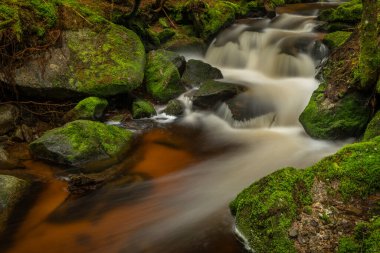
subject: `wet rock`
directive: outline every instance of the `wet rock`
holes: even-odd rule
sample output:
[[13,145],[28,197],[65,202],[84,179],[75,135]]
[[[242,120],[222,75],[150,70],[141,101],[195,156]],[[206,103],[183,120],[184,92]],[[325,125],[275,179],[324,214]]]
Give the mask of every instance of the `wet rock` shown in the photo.
[[69,189],[70,193],[78,196],[82,196],[87,194],[102,187],[105,183],[104,180],[89,177],[85,175],[81,174],[82,175],[70,175],[69,178],[68,191]]
[[76,120],[80,119],[91,120],[98,120],[102,118],[105,110],[108,105],[108,101],[106,99],[95,97],[89,97],[87,98],[82,100],[71,110],[64,115],[64,120],[67,122]]
[[128,129],[136,131],[146,131],[154,128],[159,126],[159,123],[151,119],[139,119],[135,120],[130,120],[123,122],[123,126],[127,128]]
[[175,53],[169,51],[163,50],[149,51],[145,73],[146,88],[149,94],[155,99],[161,102],[166,102],[178,96],[185,91],[185,89],[180,82],[180,69],[183,68],[183,59]]
[[9,104],[3,104],[5,105],[0,105],[0,135],[3,135],[14,129],[20,113],[18,108],[16,106]]
[[162,111],[166,114],[170,115],[179,116],[183,114],[185,109],[185,107],[182,102],[176,99],[174,100],[169,101],[164,111]]
[[120,155],[124,154],[131,146],[132,138],[132,133],[125,129],[93,121],[82,120],[78,120],[66,124],[62,127],[48,131],[29,145],[32,155],[36,158],[45,160],[61,164],[68,165],[80,168],[82,171],[87,172],[100,170],[119,161]]
[[225,101],[231,98],[237,94],[242,90],[241,87],[235,84],[222,82],[218,81],[210,80],[203,83],[198,90],[194,92],[193,97],[193,105],[203,109],[209,109],[213,107],[217,104],[221,102]]
[[77,30],[69,30],[62,32],[62,48],[52,48],[47,52],[37,55],[15,71],[15,83],[19,87],[21,92],[26,92],[30,95],[51,98],[57,98],[64,99],[68,96],[82,95],[84,94],[96,96],[109,96],[128,92],[139,87],[142,83],[144,75],[145,61],[145,52],[144,47],[138,36],[133,32],[123,27],[111,24],[97,29],[84,28]]
[[17,206],[25,197],[31,185],[31,183],[27,181],[13,176],[5,175],[0,175],[0,237],[5,230],[8,222],[11,217]]
[[132,114],[134,119],[147,118],[156,115],[156,111],[153,105],[153,104],[148,101],[140,99],[137,100],[132,103]]
[[189,60],[186,65],[186,69],[181,79],[181,80],[185,85],[193,87],[197,87],[198,86],[205,81],[210,80],[223,78],[223,76],[220,70],[211,66],[211,65],[203,62],[199,60]]

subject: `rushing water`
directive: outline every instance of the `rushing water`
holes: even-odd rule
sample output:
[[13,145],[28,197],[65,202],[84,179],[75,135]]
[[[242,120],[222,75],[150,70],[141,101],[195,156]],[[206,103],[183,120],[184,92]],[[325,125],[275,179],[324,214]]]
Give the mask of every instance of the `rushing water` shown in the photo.
[[128,167],[127,174],[139,179],[132,184],[117,183],[115,187],[108,187],[84,197],[63,201],[67,196],[64,183],[56,180],[48,172],[52,170],[41,163],[36,165],[43,171],[48,189],[42,195],[14,235],[14,242],[7,252],[14,253],[52,252],[56,253],[115,252],[216,252],[235,253],[244,251],[233,235],[233,221],[228,210],[228,203],[245,187],[254,181],[282,167],[291,166],[303,168],[336,151],[343,144],[314,140],[307,136],[297,120],[318,83],[314,78],[316,69],[327,53],[326,48],[319,42],[320,36],[312,31],[316,24],[314,16],[283,14],[272,20],[267,19],[243,20],[221,33],[209,47],[204,60],[220,68],[227,81],[241,84],[247,87],[247,91],[237,97],[236,101],[252,118],[237,122],[226,103],[213,112],[192,111],[189,101],[186,116],[167,129],[157,129],[145,135],[142,142],[133,155],[137,159],[118,165]]

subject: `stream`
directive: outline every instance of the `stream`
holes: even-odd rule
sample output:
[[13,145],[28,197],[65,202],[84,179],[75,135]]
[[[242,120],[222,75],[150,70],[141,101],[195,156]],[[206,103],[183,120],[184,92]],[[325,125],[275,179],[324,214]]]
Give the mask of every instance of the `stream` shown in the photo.
[[[105,187],[88,195],[64,201],[68,196],[65,182],[59,176],[59,169],[40,162],[27,162],[26,167],[41,177],[46,187],[27,215],[17,223],[18,229],[14,231],[13,241],[8,246],[6,253],[38,253],[43,252],[66,253],[84,253],[91,252],[124,253],[163,252],[167,253],[206,252],[232,253],[247,252],[234,233],[233,218],[229,213],[228,204],[242,190],[253,182],[281,168],[289,166],[304,168],[335,152],[345,143],[312,140],[304,131],[298,120],[299,115],[307,104],[312,93],[318,87],[318,82],[314,77],[320,64],[327,56],[328,50],[321,42],[322,35],[315,32],[317,8],[322,6],[314,5],[296,5],[297,14],[289,14],[291,7],[283,8],[275,19],[247,19],[239,21],[219,34],[209,47],[205,55],[189,53],[182,53],[188,58],[201,59],[222,70],[224,81],[244,85],[248,90],[236,97],[235,102],[247,116],[246,120],[236,121],[227,104],[222,104],[213,112],[197,111],[192,109],[191,102],[186,96],[180,96],[187,106],[186,115],[162,128],[153,129],[143,136],[132,156],[132,160],[128,159],[119,166],[128,167],[125,181],[133,183],[123,184],[123,178],[112,187]],[[159,119],[166,115],[159,115]]]

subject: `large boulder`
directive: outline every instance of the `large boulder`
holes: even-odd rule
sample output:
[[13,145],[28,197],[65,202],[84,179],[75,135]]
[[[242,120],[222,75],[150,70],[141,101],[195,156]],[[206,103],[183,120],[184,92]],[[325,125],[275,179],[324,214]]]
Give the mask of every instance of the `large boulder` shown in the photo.
[[305,130],[311,137],[319,139],[329,139],[333,140],[360,136],[364,131],[369,119],[370,114],[370,110],[368,106],[368,99],[364,96],[357,92],[347,93],[343,97],[336,101],[332,101],[324,95],[325,87],[322,83],[319,88],[314,92],[307,106],[300,116],[299,119]]
[[[376,215],[378,196],[380,188],[380,171],[379,167],[380,161],[379,151],[380,147],[380,136],[366,142],[351,144],[344,147],[334,155],[325,158],[311,167],[301,170],[293,168],[285,168],[275,172],[259,180],[241,192],[230,205],[231,211],[236,217],[236,228],[245,239],[251,250],[258,253],[271,252],[275,253],[292,252],[357,252],[361,250],[345,251],[343,245],[338,245],[340,239],[353,234],[355,224],[369,215]],[[361,235],[358,240],[364,239]]]
[[31,185],[28,181],[13,176],[7,175],[0,175],[0,238],[5,230],[10,219],[17,206],[23,199],[27,193]]
[[67,121],[71,121],[80,119],[93,120],[98,120],[103,116],[104,112],[104,111],[108,105],[108,101],[106,99],[95,97],[89,97],[87,98],[82,100],[71,110],[64,115],[64,120]]
[[187,62],[185,71],[182,76],[181,80],[185,85],[193,87],[197,87],[198,86],[205,81],[210,80],[216,79],[220,79],[224,78],[220,70],[216,68],[211,66],[211,65],[199,60],[194,60],[192,59]]
[[219,103],[223,102],[233,97],[243,90],[242,87],[235,84],[217,81],[210,80],[203,83],[200,87],[193,95],[193,105],[203,109],[210,109]]
[[5,105],[0,105],[0,135],[3,135],[14,129],[16,125],[16,122],[19,116],[19,110],[16,106],[8,104],[3,104]]
[[94,121],[82,120],[78,120],[66,124],[62,127],[48,131],[29,145],[32,155],[36,158],[45,160],[65,165],[77,167],[86,172],[102,169],[119,161],[119,158],[130,148],[132,139],[132,133],[128,130]]
[[123,27],[111,24],[104,26],[100,26],[96,29],[84,28],[77,30],[68,30],[62,32],[62,40],[61,47],[57,48],[53,48],[46,52],[34,57],[19,68],[15,70],[15,83],[21,90],[30,95],[52,98],[64,98],[68,95],[78,94],[82,94],[97,96],[109,96],[121,93],[126,93],[140,86],[143,80],[145,64],[145,52],[144,47],[138,36],[133,32]]
[[185,89],[180,82],[180,78],[181,78],[179,70],[183,69],[183,64],[184,58],[175,53],[168,51],[164,50],[150,51],[148,55],[147,66],[145,72],[146,87],[148,92],[152,97],[160,102],[166,102],[178,96],[185,91]]

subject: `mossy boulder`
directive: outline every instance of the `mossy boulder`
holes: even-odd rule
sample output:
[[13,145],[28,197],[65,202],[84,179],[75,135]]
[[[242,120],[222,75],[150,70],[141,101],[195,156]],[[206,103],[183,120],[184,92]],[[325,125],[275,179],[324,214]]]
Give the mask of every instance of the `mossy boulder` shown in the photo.
[[207,3],[201,0],[191,0],[186,2],[185,8],[187,9],[190,14],[190,19],[192,20],[198,36],[205,40],[209,40],[213,37],[222,29],[233,23],[235,19],[235,15],[239,8],[239,5],[226,1],[214,1]]
[[348,39],[351,36],[352,32],[338,31],[327,34],[324,38],[323,41],[329,48],[333,49],[339,47],[345,43]]
[[185,91],[185,89],[180,82],[180,75],[178,62],[181,62],[179,55],[173,52],[168,51],[164,50],[149,51],[145,73],[145,80],[147,91],[153,98],[160,102],[166,102],[178,96]]
[[346,203],[360,199],[364,200],[368,197],[380,191],[380,183],[378,179],[380,175],[378,164],[380,164],[380,157],[378,153],[380,146],[380,136],[366,142],[347,145],[335,154],[325,158],[316,164],[304,170],[298,170],[294,168],[284,168],[261,179],[242,191],[230,204],[231,212],[236,218],[236,227],[245,238],[249,246],[257,253],[268,252],[278,253],[287,252],[296,252],[295,242],[289,234],[289,229],[303,211],[312,204],[320,201],[318,194],[315,190],[318,184],[323,184],[331,202],[336,201],[341,204]]
[[166,114],[170,115],[179,116],[183,114],[185,110],[185,108],[184,104],[180,101],[176,99],[172,100],[170,100],[167,105],[164,111],[162,111]]
[[119,161],[119,158],[130,148],[132,140],[132,133],[128,130],[94,121],[82,120],[78,120],[68,123],[61,127],[46,132],[38,139],[33,142],[29,145],[32,155],[36,158],[65,165],[77,167],[81,169],[85,172],[90,172],[95,170],[102,169]]
[[132,103],[132,114],[134,119],[144,118],[149,117],[156,115],[156,111],[153,105],[153,104],[148,101],[140,99],[137,100]]
[[212,80],[208,80],[201,85],[199,89],[194,92],[193,97],[193,105],[200,108],[207,109],[211,109],[216,105],[229,99],[233,97],[243,90],[241,87],[235,84],[217,81]]
[[10,219],[11,219],[12,215],[20,202],[24,199],[30,188],[31,183],[27,181],[13,176],[7,175],[0,175],[0,238],[5,230]]
[[380,135],[380,111],[378,111],[368,124],[364,134],[363,140],[366,141],[371,139]]
[[356,24],[360,22],[362,13],[362,5],[360,0],[354,0],[343,3],[337,7],[337,8],[324,10],[320,12],[319,18],[320,20],[330,22],[330,23],[341,22],[351,24]]
[[192,59],[187,62],[185,71],[182,76],[181,81],[186,85],[192,87],[196,87],[198,86],[205,81],[210,80],[216,79],[220,79],[224,78],[220,70],[212,66],[211,65],[199,60],[194,60]]
[[111,24],[100,26],[96,28],[85,28],[77,30],[67,30],[62,33],[63,44],[61,48],[53,48],[48,52],[37,55],[27,62],[21,67],[15,70],[15,84],[20,87],[20,90],[36,96],[52,98],[64,98],[72,94],[99,96],[109,96],[129,92],[135,89],[141,85],[144,77],[145,60],[145,52],[144,47],[138,36],[132,31],[120,26]]
[[98,120],[102,118],[104,114],[104,111],[108,105],[108,101],[106,99],[95,97],[89,97],[87,98],[82,100],[71,110],[67,113],[65,114],[64,119],[66,121],[71,121],[80,119],[91,120]]
[[333,140],[360,136],[364,131],[369,119],[370,111],[368,104],[368,98],[357,92],[348,93],[335,102],[324,96],[325,85],[321,84],[317,90],[313,92],[313,94],[309,102],[299,119],[305,130],[311,137],[319,139],[329,139]]

